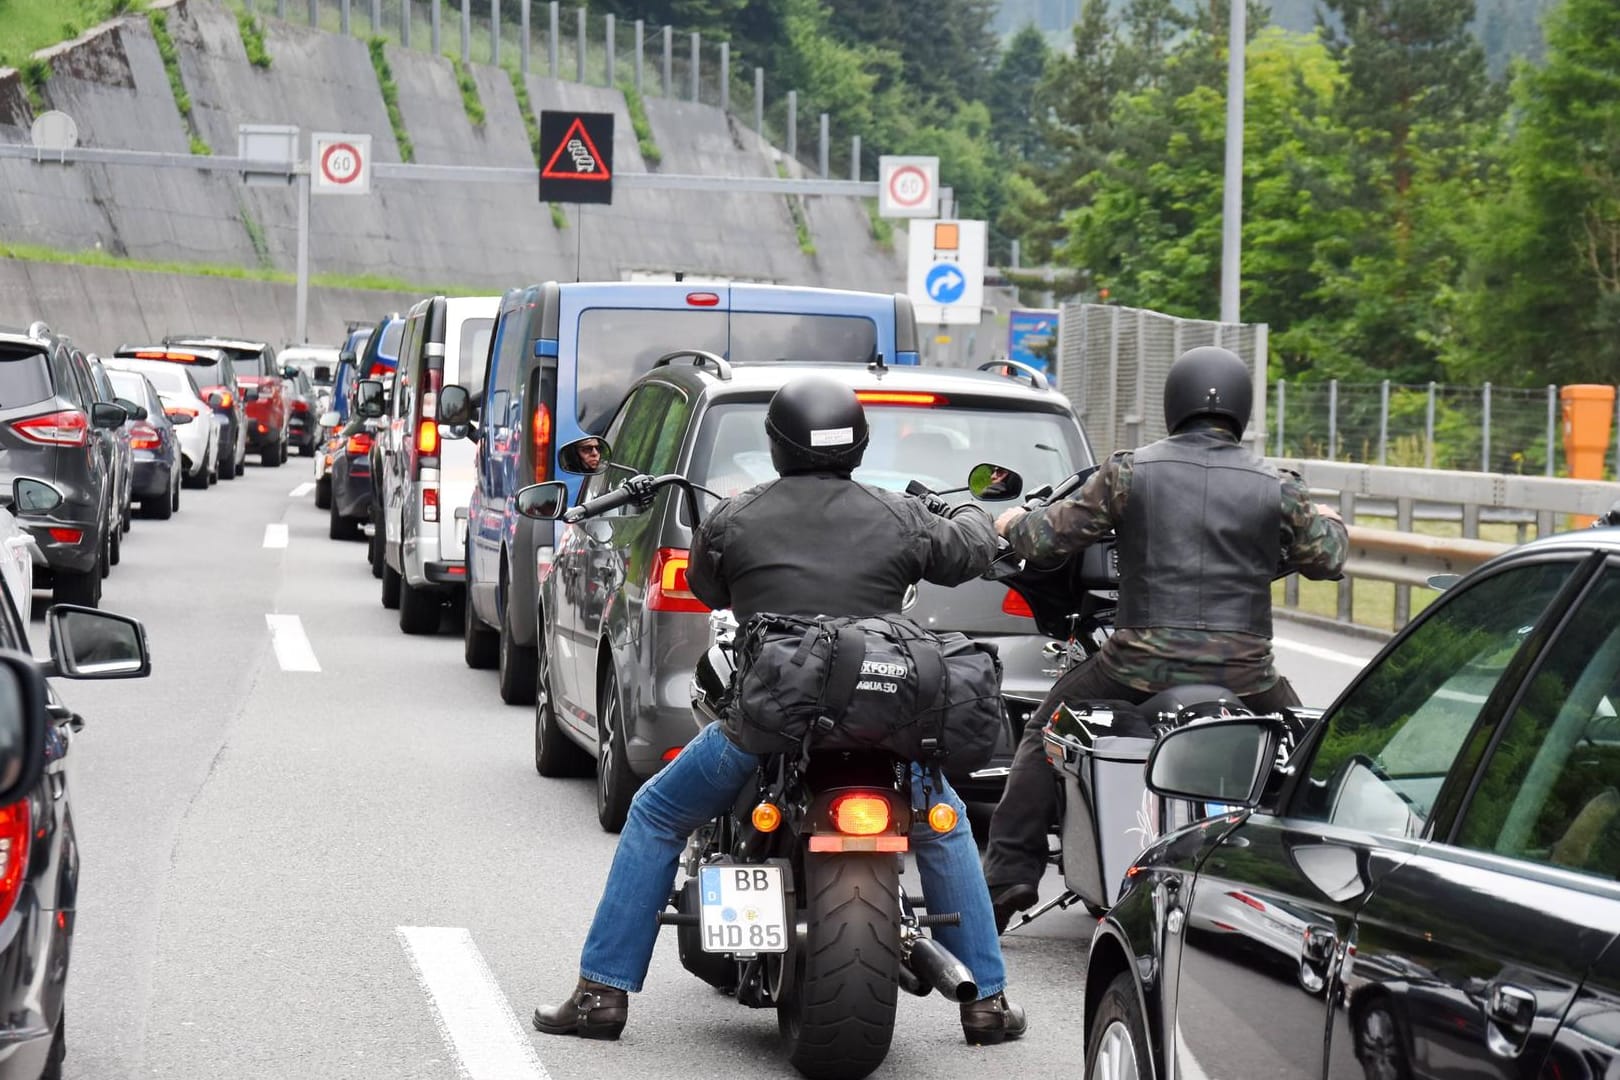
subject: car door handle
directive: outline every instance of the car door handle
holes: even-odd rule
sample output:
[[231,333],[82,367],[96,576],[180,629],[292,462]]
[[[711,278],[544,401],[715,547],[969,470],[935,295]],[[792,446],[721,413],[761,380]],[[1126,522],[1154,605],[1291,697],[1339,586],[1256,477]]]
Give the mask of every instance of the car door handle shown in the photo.
[[1486,1035],[1488,1047],[1494,1056],[1504,1058],[1515,1058],[1524,1050],[1537,1013],[1537,999],[1532,992],[1511,984],[1499,984],[1491,988],[1488,1001]]

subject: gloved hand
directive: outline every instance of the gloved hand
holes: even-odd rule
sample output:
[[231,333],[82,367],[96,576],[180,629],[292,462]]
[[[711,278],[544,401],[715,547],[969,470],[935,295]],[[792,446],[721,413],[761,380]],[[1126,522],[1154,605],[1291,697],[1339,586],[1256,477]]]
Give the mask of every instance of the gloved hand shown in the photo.
[[933,493],[927,493],[919,496],[928,510],[937,516],[949,517],[952,509],[951,505],[943,498]]

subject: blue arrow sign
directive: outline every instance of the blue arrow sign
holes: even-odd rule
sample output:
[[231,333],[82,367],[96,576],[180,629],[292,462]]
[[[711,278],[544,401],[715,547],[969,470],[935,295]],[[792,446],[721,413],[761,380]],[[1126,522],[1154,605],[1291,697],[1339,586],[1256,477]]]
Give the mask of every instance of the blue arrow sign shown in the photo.
[[946,305],[955,303],[961,299],[966,289],[967,281],[960,268],[955,263],[940,263],[933,266],[928,272],[925,278],[925,288],[929,296],[935,303]]

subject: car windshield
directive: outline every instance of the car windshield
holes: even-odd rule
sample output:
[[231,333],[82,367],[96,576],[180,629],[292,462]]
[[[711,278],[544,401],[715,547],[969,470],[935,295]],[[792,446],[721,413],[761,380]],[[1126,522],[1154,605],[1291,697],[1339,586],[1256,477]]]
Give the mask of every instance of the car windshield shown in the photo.
[[0,346],[0,408],[10,408],[30,405],[50,398],[53,392],[45,353],[37,349]]
[[[1026,489],[1056,482],[1091,464],[1075,421],[1066,414],[1001,408],[878,406],[868,404],[866,412],[871,431],[870,442],[854,478],[877,487],[902,492],[914,478],[937,492],[964,486],[971,467],[984,461],[1003,465],[1021,474]],[[689,470],[689,477],[726,497],[776,477],[764,425],[768,402],[721,404],[707,411]],[[966,492],[952,497],[952,501],[968,501]]]

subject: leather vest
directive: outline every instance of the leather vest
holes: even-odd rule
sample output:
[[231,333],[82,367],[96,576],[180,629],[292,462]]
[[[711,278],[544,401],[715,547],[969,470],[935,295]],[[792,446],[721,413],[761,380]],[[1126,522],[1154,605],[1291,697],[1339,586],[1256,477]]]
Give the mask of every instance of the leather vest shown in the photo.
[[1117,529],[1120,579],[1117,626],[1141,629],[1167,627],[1272,636],[1271,583],[1279,568],[1281,553],[1281,499],[1279,475],[1224,433],[1203,429],[1177,434],[1135,451],[1124,515]]

